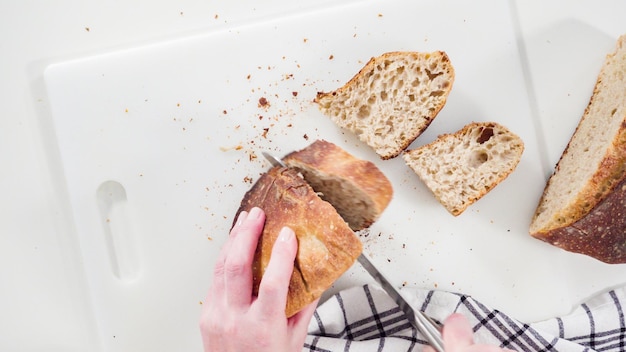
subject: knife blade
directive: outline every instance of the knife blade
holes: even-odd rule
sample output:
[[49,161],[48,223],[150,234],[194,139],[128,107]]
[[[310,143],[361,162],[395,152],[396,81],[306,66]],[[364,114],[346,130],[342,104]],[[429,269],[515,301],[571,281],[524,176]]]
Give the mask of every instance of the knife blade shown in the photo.
[[389,282],[385,276],[379,271],[365,254],[361,254],[357,260],[366,271],[380,284],[382,289],[391,297],[405,314],[410,323],[419,331],[422,333],[432,347],[439,352],[444,352],[442,339],[440,329],[436,327],[438,324],[418,310],[413,308],[410,303],[406,300],[397,288]]

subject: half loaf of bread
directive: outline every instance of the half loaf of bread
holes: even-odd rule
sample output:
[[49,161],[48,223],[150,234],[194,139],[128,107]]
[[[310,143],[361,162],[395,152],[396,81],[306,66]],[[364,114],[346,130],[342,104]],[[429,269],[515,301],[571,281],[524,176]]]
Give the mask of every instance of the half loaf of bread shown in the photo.
[[467,125],[456,133],[442,135],[434,142],[416,149],[407,151],[403,156],[407,165],[416,172],[419,177],[433,193],[440,203],[454,216],[458,216],[469,206],[481,198],[503,180],[515,169],[521,158],[524,148],[524,144],[520,137],[511,132],[503,126],[493,122],[476,122]]
[[377,57],[373,57],[357,74],[342,87],[332,92],[319,92],[314,100],[324,114],[330,117],[337,125],[354,133],[364,142],[374,149],[383,160],[396,157],[414,141],[431,123],[445,104],[454,80],[454,70],[445,52],[438,51],[430,53],[410,52],[389,52]]
[[569,251],[585,254],[607,263],[626,263],[626,34],[618,39],[615,51],[607,56],[598,76],[591,98],[578,125],[546,186],[530,225],[530,232],[532,236]]
[[[357,236],[332,204],[320,198],[320,190],[313,188],[303,177],[303,172],[314,177],[317,186],[324,190],[325,197],[341,207],[351,203],[380,204],[380,200],[372,199],[381,197],[391,199],[391,187],[371,188],[357,186],[388,184],[387,178],[372,164],[354,157],[336,146],[327,142],[317,142],[301,151],[290,154],[285,162],[289,165],[298,165],[302,168],[275,167],[263,174],[245,195],[237,212],[247,211],[256,205],[266,212],[266,222],[257,247],[253,263],[253,294],[256,295],[265,270],[269,262],[272,248],[281,229],[286,225],[295,231],[298,242],[298,249],[290,282],[285,313],[289,318],[305,306],[321,296],[326,289],[347,270],[353,265],[362,250],[362,244]],[[386,204],[382,207],[378,206],[377,211],[371,212],[361,222],[362,226],[371,224],[385,208]],[[326,159],[345,165],[345,169],[338,166],[334,172]],[[358,170],[369,170],[369,173],[363,173]],[[329,177],[328,182],[322,181],[325,177]],[[389,192],[386,196],[381,192]]]
[[322,140],[317,140],[305,149],[291,153],[284,157],[283,161],[287,166],[295,168],[302,173],[305,179],[319,194],[321,198],[331,203],[353,230],[357,231],[368,227],[375,222],[391,200],[393,192],[392,185],[382,172],[372,162],[356,158],[344,150],[332,143]]

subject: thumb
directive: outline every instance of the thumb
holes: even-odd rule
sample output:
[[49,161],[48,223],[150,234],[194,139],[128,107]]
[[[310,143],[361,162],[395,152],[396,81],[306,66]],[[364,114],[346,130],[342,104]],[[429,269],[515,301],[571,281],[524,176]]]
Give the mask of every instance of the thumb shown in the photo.
[[470,346],[474,343],[472,329],[466,317],[458,313],[454,313],[446,319],[443,329],[443,335],[444,345],[446,349],[455,350],[464,348]]

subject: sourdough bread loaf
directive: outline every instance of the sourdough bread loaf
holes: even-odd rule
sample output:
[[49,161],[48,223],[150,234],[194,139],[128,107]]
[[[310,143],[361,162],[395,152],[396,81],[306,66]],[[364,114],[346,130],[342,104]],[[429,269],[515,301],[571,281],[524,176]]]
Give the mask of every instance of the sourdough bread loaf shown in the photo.
[[396,157],[412,143],[431,123],[445,104],[454,80],[454,70],[445,52],[438,51],[430,53],[410,52],[389,52],[377,57],[373,57],[356,75],[343,86],[331,92],[319,92],[314,100],[318,105],[320,110],[339,126],[356,134],[360,140],[371,146],[382,159],[388,159]]
[[335,210],[331,204],[322,200],[296,170],[286,168],[274,167],[262,176],[245,195],[237,214],[242,211],[248,211],[256,206],[264,210],[266,215],[265,225],[257,246],[253,262],[253,295],[257,295],[260,282],[269,262],[273,245],[281,229],[286,226],[294,230],[299,246],[294,265],[294,269],[290,281],[285,312],[288,318],[319,297],[343,273],[351,267],[363,249],[360,240]]
[[408,151],[402,155],[406,163],[413,170],[432,192],[441,204],[454,216],[458,216],[469,206],[481,198],[503,180],[515,169],[521,158],[524,148],[524,144],[520,137],[511,132],[503,126],[494,122],[473,122],[455,133],[441,135],[433,142],[416,149]]
[[[380,216],[392,197],[391,184],[374,164],[354,157],[332,143],[317,140],[305,149],[290,154],[284,158],[284,163],[292,167],[275,167],[262,175],[245,195],[237,212],[247,211],[256,206],[264,210],[266,215],[265,225],[257,246],[253,262],[253,294],[256,295],[264,272],[269,262],[272,248],[281,229],[286,225],[294,230],[299,245],[289,286],[285,313],[290,317],[315,300],[356,261],[362,250],[362,244],[353,230],[367,227]],[[337,209],[342,211],[353,228],[341,216]],[[348,210],[349,206],[357,206],[358,210]]]
[[600,71],[590,100],[571,138],[545,188],[530,225],[530,235],[569,251],[585,254],[607,263],[626,263],[626,257],[626,94],[626,34],[618,39],[615,51],[608,55]]

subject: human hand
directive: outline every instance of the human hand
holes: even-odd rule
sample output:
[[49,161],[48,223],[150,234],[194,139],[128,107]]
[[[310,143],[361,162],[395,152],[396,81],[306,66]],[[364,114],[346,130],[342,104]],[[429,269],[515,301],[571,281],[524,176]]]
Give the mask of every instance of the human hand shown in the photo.
[[257,244],[264,225],[265,215],[260,208],[252,208],[249,213],[241,212],[226,243],[220,252],[215,266],[213,282],[204,305],[200,322],[200,327],[205,352],[267,351],[278,352],[292,352],[301,350],[306,336],[308,324],[318,302],[313,302],[291,318],[286,318],[285,309],[288,289],[298,245],[293,230],[286,227],[282,229],[273,247],[269,263],[260,284],[257,298],[252,296],[252,264]]
[[[478,344],[474,344],[473,333],[472,329],[466,317],[460,314],[456,313],[446,319],[443,329],[442,335],[444,344],[444,348],[446,352],[513,352],[512,350],[506,349],[491,345]],[[436,352],[431,346],[428,346],[423,349],[424,352]]]

